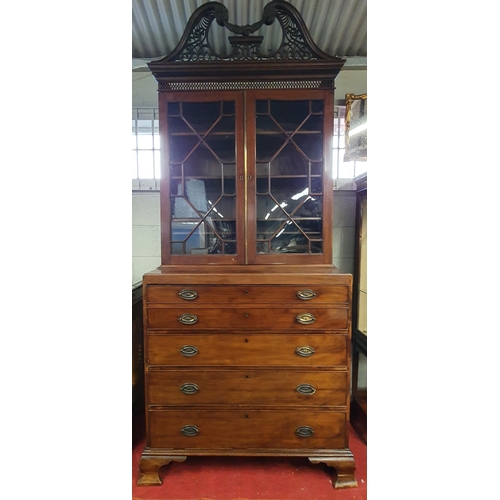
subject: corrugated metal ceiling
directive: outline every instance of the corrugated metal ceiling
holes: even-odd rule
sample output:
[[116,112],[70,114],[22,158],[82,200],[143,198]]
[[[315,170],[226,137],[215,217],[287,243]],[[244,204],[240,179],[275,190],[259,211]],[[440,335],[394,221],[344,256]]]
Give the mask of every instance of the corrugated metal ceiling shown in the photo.
[[[367,49],[367,0],[288,0],[301,14],[305,23],[318,47],[328,54],[347,58],[360,66],[366,65]],[[133,69],[145,66],[144,62],[169,54],[176,46],[181,38],[191,14],[200,6],[211,0],[132,0],[132,49]],[[263,9],[271,0],[217,0],[227,6],[230,23],[242,26],[261,21]],[[265,44],[276,47],[280,44],[276,37],[280,35],[280,31],[271,27],[262,27],[256,34],[264,35]],[[213,23],[211,34],[215,46],[225,46],[228,32]]]

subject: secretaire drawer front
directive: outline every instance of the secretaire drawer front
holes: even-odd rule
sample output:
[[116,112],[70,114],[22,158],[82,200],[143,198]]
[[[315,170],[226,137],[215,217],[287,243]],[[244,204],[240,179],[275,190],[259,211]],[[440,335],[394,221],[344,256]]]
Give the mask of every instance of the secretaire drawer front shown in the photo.
[[150,365],[189,366],[276,366],[315,367],[342,366],[347,365],[347,335],[342,334],[250,334],[190,334],[186,335],[180,334],[148,335],[147,361]]
[[186,409],[181,412],[168,410],[150,410],[150,447],[181,449],[279,449],[333,449],[346,447],[345,434],[346,416],[345,412],[304,410],[296,411],[240,410],[198,410]]
[[148,303],[166,303],[179,304],[183,303],[204,304],[235,304],[245,302],[252,303],[273,304],[278,300],[282,302],[294,302],[301,303],[305,302],[316,303],[347,303],[349,299],[349,288],[345,285],[334,285],[330,286],[308,284],[304,285],[272,285],[263,286],[243,285],[219,286],[197,285],[151,285],[147,286],[146,299]]
[[194,329],[279,329],[294,330],[317,329],[348,329],[348,309],[328,307],[273,308],[239,307],[228,308],[224,307],[186,307],[182,308],[172,307],[149,307],[148,312],[148,328],[167,329],[176,329],[183,328],[187,330]]
[[265,405],[334,406],[346,406],[347,372],[321,372],[277,370],[212,370],[161,370],[149,372],[149,405],[173,405],[232,404],[244,405],[251,404]]

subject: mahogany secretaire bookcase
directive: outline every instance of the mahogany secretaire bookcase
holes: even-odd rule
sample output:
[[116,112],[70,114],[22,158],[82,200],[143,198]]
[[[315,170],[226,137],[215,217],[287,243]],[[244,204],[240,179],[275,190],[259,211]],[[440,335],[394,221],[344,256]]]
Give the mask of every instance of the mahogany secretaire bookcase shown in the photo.
[[[261,21],[243,27],[229,23],[227,7],[217,1],[204,4],[194,12],[176,49],[169,55],[148,65],[158,83],[162,166],[161,189],[161,267],[143,277],[145,388],[147,442],[140,461],[139,485],[160,485],[159,468],[172,461],[183,461],[190,456],[300,456],[335,468],[334,488],[356,487],[354,459],[348,445],[352,276],[332,266],[332,160],[334,81],[345,60],[325,54],[315,45],[298,11],[286,1],[272,1],[265,7]],[[257,31],[271,25],[280,27],[283,37],[280,46],[264,54]],[[212,46],[210,32],[215,24],[228,30],[230,49],[223,55]]]

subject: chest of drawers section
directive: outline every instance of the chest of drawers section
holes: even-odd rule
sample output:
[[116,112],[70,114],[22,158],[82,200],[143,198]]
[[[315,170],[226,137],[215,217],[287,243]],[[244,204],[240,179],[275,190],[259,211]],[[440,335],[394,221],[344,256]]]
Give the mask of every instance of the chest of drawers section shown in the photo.
[[145,281],[144,302],[145,331],[147,444],[142,457],[140,484],[161,484],[157,468],[173,460],[183,461],[189,455],[306,456],[312,461],[326,462],[337,470],[336,487],[349,487],[354,480],[354,461],[348,446],[349,370],[350,340],[350,275],[343,275],[326,283],[302,275],[296,277],[297,284],[287,283],[250,283],[237,276],[228,275],[218,284],[197,283],[195,275],[187,282],[175,283],[175,277],[170,277],[167,283]]

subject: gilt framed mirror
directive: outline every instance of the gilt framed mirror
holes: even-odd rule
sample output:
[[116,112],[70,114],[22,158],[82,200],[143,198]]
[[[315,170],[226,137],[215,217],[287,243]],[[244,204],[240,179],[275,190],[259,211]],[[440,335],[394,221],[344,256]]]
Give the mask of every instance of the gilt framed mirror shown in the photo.
[[367,93],[358,95],[352,94],[346,94],[345,140],[345,149],[344,162],[351,161],[367,161]]

